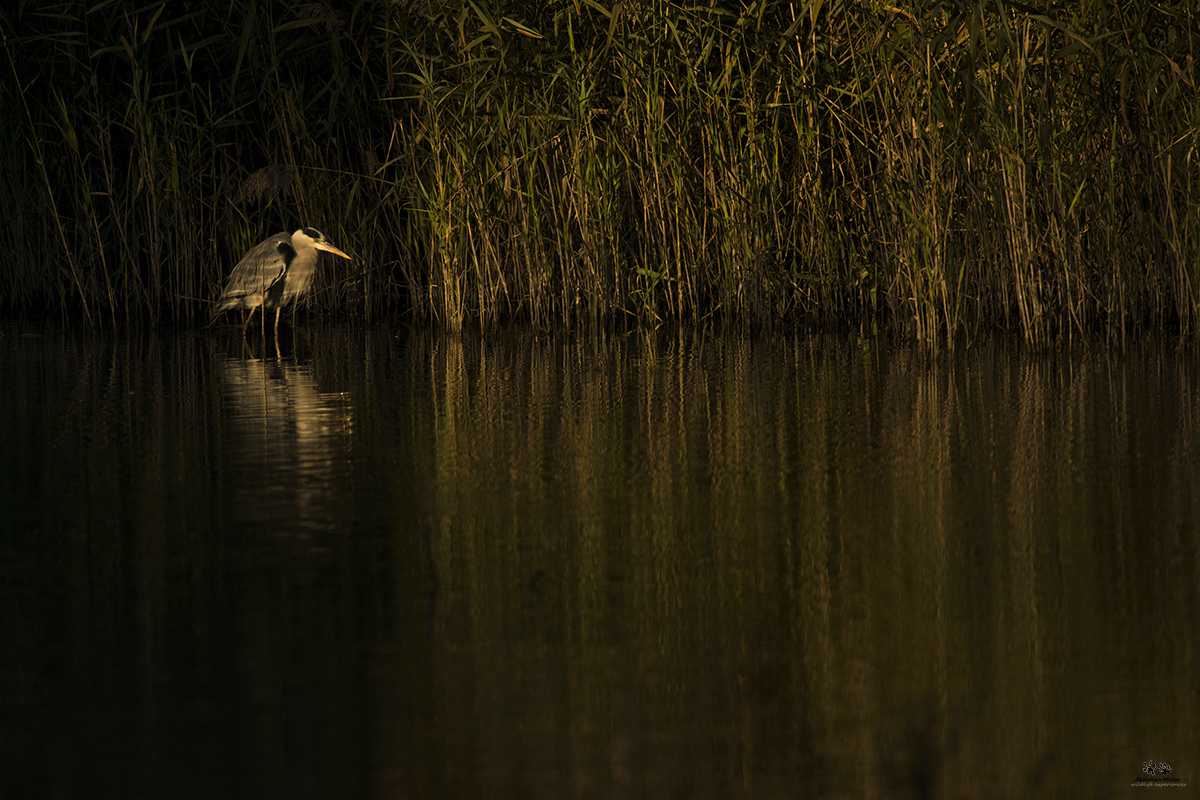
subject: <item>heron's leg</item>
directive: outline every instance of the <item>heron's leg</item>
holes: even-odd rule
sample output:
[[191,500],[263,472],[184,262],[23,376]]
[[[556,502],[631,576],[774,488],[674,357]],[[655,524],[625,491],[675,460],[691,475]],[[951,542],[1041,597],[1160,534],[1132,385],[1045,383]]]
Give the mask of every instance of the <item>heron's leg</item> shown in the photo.
[[276,340],[278,340],[280,315],[281,314],[282,306],[278,306],[276,310],[276,315],[274,327],[274,332]]
[[254,309],[252,308],[246,318],[243,329],[243,339],[247,336],[248,331],[248,327],[253,316]]

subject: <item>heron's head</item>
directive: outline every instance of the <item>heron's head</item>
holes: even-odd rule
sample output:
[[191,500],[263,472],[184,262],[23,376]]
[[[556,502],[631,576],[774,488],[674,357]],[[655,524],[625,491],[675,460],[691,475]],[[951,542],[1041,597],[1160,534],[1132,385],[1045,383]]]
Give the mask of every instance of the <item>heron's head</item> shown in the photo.
[[298,239],[305,239],[313,248],[329,252],[346,259],[352,259],[349,255],[337,248],[326,239],[325,235],[315,228],[307,227],[296,231],[292,237],[294,243]]

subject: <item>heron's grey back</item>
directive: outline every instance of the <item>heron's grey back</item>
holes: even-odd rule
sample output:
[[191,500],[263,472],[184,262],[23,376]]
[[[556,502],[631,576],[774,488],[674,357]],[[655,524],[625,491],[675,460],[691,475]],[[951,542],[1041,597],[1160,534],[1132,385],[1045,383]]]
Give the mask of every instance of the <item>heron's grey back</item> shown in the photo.
[[227,284],[214,309],[214,315],[235,308],[255,309],[266,302],[267,308],[278,306],[281,287],[275,286],[283,277],[295,253],[291,246],[291,234],[281,233],[273,236],[251,249],[234,268]]

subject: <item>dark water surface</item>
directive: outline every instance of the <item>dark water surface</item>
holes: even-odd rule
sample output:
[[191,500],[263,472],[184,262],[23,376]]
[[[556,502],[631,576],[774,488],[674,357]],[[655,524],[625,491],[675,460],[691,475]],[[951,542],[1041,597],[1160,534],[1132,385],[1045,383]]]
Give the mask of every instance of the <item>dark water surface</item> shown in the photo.
[[936,357],[882,340],[804,333],[755,340],[702,334],[536,336],[522,331],[482,337],[300,324],[260,361],[233,331],[101,333],[0,319],[0,797],[661,798],[1128,797],[1147,760],[1169,765],[1189,797],[1200,778],[1200,371],[1195,350],[1163,338],[1032,351],[1006,339],[983,340]]

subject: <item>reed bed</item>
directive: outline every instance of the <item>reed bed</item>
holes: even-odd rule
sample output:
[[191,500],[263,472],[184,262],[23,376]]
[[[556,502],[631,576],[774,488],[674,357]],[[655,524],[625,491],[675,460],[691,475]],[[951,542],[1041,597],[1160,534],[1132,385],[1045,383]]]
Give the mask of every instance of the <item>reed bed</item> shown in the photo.
[[758,325],[805,318],[867,327],[884,321],[934,343],[986,324],[1020,330],[1028,339],[1157,324],[1195,332],[1200,308],[1200,188],[1195,159],[1200,120],[1195,61],[1200,24],[1191,2],[1045,5],[929,1],[902,7],[875,2],[678,4],[661,0],[565,0],[548,3],[463,2],[235,3],[189,5],[60,2],[0,12],[9,79],[1,83],[0,240],[8,267],[0,272],[0,303],[59,306],[94,322],[118,318],[198,322],[241,252],[274,231],[314,224],[356,257],[352,264],[320,271],[313,305],[358,316],[405,314],[449,327],[520,317],[541,326],[727,319]]

